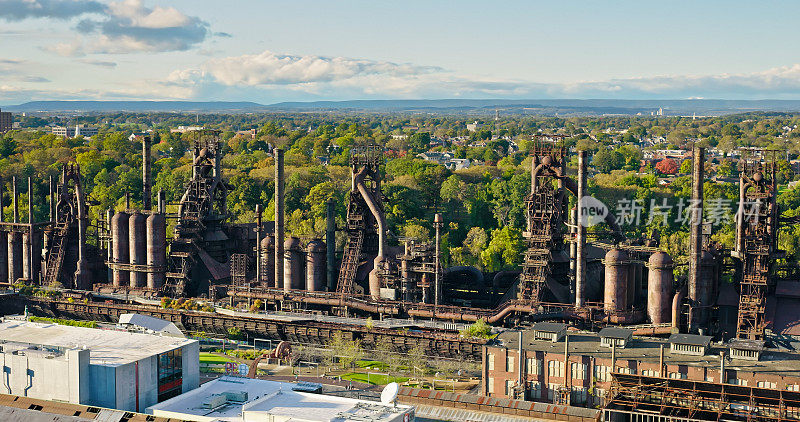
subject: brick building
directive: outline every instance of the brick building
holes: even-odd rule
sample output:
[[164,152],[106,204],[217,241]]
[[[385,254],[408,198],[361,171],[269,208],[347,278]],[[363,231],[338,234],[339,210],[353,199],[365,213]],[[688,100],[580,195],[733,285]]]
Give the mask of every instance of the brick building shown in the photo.
[[598,406],[610,387],[611,373],[635,374],[644,376],[714,382],[720,382],[720,369],[724,367],[725,383],[747,386],[795,391],[800,391],[800,354],[769,349],[752,353],[745,357],[728,347],[712,344],[711,337],[681,334],[665,339],[631,336],[631,330],[616,328],[598,333],[562,331],[566,325],[551,323],[538,323],[530,330],[504,332],[488,343],[483,349],[483,395],[500,398],[510,398],[584,406]]
[[0,111],[0,133],[4,133],[11,130],[13,127],[13,118],[11,112],[4,112]]

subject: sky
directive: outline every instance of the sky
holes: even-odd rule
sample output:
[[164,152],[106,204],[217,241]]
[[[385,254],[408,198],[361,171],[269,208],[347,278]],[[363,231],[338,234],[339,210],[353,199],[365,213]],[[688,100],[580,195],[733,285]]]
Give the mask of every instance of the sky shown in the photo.
[[513,99],[567,98],[656,99],[800,99],[799,2],[709,1],[444,1],[224,0],[0,0],[0,106],[35,100],[149,100],[248,101],[269,104],[285,101],[472,98]]

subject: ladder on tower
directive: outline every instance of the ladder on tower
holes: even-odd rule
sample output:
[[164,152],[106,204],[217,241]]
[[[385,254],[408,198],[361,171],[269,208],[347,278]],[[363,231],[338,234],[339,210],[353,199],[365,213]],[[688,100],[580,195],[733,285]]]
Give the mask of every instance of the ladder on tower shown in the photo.
[[347,224],[348,236],[348,240],[344,250],[337,286],[337,292],[343,297],[353,294],[353,285],[360,265],[364,234],[365,223],[364,218],[365,210],[359,204],[358,199],[355,195],[351,194],[351,198],[348,208],[348,219]]
[[53,244],[47,257],[45,276],[45,285],[51,285],[59,281],[60,275],[64,259],[66,238],[69,230],[69,222],[57,222]]

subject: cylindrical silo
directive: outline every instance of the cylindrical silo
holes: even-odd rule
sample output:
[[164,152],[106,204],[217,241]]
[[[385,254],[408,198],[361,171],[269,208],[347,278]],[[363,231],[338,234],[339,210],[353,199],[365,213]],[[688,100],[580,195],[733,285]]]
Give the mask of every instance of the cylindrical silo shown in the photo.
[[306,290],[311,291],[320,291],[324,289],[326,278],[326,258],[327,248],[324,242],[319,239],[313,239],[307,246],[307,253],[306,257],[307,261],[306,270]]
[[697,309],[696,317],[697,327],[698,330],[707,330],[709,319],[711,306],[713,305],[716,280],[716,260],[713,254],[704,250],[701,254],[699,280],[697,284],[697,295],[695,299],[695,305]]
[[[139,212],[134,212],[129,219],[129,253],[130,263],[134,265],[145,265],[147,261],[146,253],[147,249],[146,230],[146,223],[147,217]],[[144,287],[146,284],[146,273],[143,272],[131,271],[130,276],[130,287]]]
[[8,250],[8,269],[9,283],[15,283],[18,279],[22,278],[23,257],[22,256],[22,240],[21,233],[14,231],[8,233]]
[[166,259],[166,225],[165,216],[160,213],[154,213],[146,218],[146,230],[147,265],[151,267],[149,272],[146,274],[147,282],[147,287],[151,289],[160,289],[165,280],[165,272],[164,267]]
[[274,241],[275,243],[274,235],[270,235],[264,237],[261,241],[261,267],[262,275],[261,279],[264,287],[278,288],[281,287],[275,284],[275,262]]
[[30,233],[26,231],[22,233],[22,278],[32,282],[31,253],[32,240],[30,234]]
[[296,237],[291,237],[285,241],[284,246],[285,255],[284,256],[284,290],[287,291],[291,289],[303,289],[303,270],[302,249],[300,239]]
[[609,313],[616,313],[625,310],[627,306],[626,300],[627,300],[626,294],[629,272],[629,261],[628,254],[623,250],[614,248],[605,255],[605,280],[604,303],[604,309]]
[[[8,269],[9,269],[7,257],[8,255],[8,247],[0,247],[0,280],[9,280],[9,274]],[[0,245],[7,245],[7,232],[0,232]]]
[[671,322],[671,308],[673,284],[673,261],[669,254],[660,251],[651,255],[648,264],[649,269],[648,274],[648,287],[647,308],[650,321],[654,324],[662,324]]
[[[130,255],[129,244],[129,214],[123,211],[117,213],[112,217],[111,222],[112,250],[112,262],[122,264],[128,264]],[[119,287],[128,285],[129,281],[129,272],[117,269],[113,270],[112,280],[114,287]]]

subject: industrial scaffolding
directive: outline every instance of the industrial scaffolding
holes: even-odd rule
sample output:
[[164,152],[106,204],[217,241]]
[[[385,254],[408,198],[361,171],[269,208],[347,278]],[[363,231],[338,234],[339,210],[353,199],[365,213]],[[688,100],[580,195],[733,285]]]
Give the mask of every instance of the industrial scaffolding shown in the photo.
[[599,419],[604,422],[645,421],[773,421],[800,421],[800,392],[750,387],[738,385],[643,376],[612,373],[612,385]]

